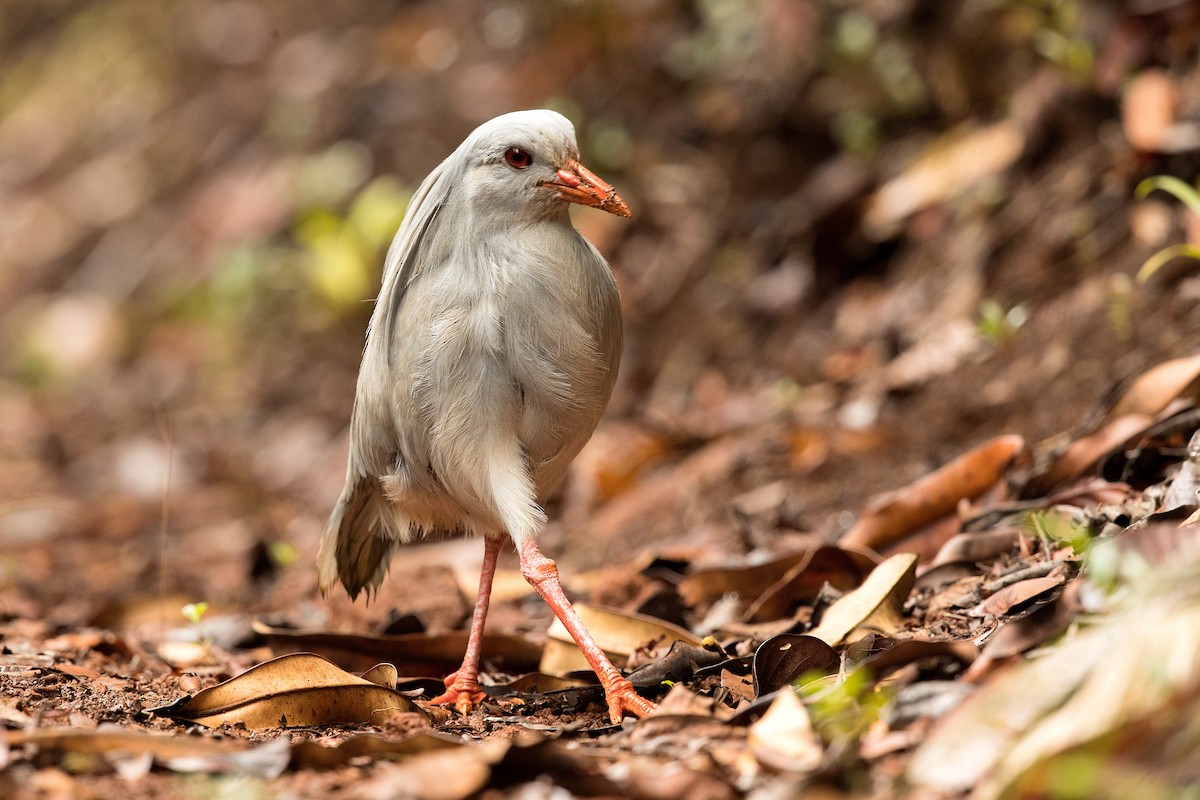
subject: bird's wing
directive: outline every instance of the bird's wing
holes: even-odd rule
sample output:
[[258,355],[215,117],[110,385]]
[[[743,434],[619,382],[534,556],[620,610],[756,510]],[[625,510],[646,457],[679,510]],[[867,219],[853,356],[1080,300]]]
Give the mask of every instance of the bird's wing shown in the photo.
[[431,230],[436,226],[440,211],[450,196],[454,156],[450,156],[428,175],[410,201],[406,215],[388,251],[385,261],[381,290],[376,302],[376,309],[368,329],[368,348],[373,343],[385,349],[386,363],[389,368],[393,366],[390,343],[394,335],[401,305],[409,284],[420,268],[419,259],[423,243],[429,240]]
[[400,330],[403,300],[411,283],[436,257],[425,244],[434,240],[441,218],[440,212],[450,196],[461,160],[455,153],[431,172],[411,199],[408,210],[386,256],[380,293],[369,325],[352,416],[349,460],[344,491],[327,524],[318,561],[321,588],[324,592],[339,578],[353,599],[363,588],[370,592],[380,584],[394,548],[410,535],[409,524],[385,497],[379,479],[388,472],[401,446],[391,399],[395,380],[404,379],[402,365],[393,364],[394,338]]

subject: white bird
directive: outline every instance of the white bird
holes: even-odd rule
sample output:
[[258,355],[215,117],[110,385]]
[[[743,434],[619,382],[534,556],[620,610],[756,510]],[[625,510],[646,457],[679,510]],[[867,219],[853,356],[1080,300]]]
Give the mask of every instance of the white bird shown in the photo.
[[507,113],[480,126],[424,180],[414,197],[386,258],[382,286],[368,329],[352,415],[347,481],[321,541],[317,570],[323,593],[339,579],[352,599],[378,589],[398,546],[424,537],[460,534],[484,536],[486,553],[463,666],[446,678],[446,692],[434,700],[467,711],[483,698],[478,678],[481,641],[498,553],[506,538],[513,540],[522,572],[566,627],[601,680],[613,722],[627,712],[644,717],[655,705],[639,696],[598,647],[563,593],[555,564],[540,551],[536,539],[546,520],[542,507],[598,424],[616,378],[623,339],[619,298],[609,264],[570,224],[568,202],[631,216],[615,189],[580,164],[573,124],[552,110]]

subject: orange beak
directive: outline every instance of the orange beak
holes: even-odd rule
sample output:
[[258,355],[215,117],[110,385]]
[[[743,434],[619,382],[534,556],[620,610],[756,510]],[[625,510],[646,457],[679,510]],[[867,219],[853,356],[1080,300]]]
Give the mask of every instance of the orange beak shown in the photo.
[[556,190],[556,199],[597,208],[622,217],[632,217],[629,208],[613,187],[585,167],[576,160],[572,159],[565,168],[557,170],[555,181],[543,181],[539,185]]

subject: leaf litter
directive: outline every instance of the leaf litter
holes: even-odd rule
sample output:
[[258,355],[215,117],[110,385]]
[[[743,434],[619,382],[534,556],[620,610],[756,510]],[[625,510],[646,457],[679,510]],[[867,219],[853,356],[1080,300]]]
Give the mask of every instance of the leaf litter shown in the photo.
[[[13,372],[0,380],[0,538],[6,582],[0,586],[0,794],[7,796],[689,796],[1174,796],[1196,784],[1196,470],[1187,446],[1196,430],[1195,280],[1159,261],[1152,282],[1131,289],[1136,266],[1180,234],[1195,241],[1195,218],[1121,200],[1143,175],[1194,148],[1193,65],[1178,53],[1200,28],[1187,3],[1105,12],[1104,41],[1076,39],[1064,20],[1003,4],[983,11],[977,37],[957,11],[810,10],[805,4],[766,4],[733,34],[770,33],[748,49],[720,47],[728,21],[705,14],[616,25],[598,8],[573,33],[605,66],[541,69],[563,53],[513,6],[482,26],[516,58],[492,77],[578,103],[584,143],[596,142],[645,212],[629,230],[578,220],[618,269],[631,341],[610,418],[579,462],[545,541],[565,565],[620,564],[588,574],[563,568],[571,596],[603,610],[614,653],[663,709],[650,719],[609,726],[594,678],[561,661],[538,673],[545,651],[563,646],[511,562],[500,569],[483,662],[488,698],[466,718],[426,702],[461,657],[474,579],[464,550],[407,550],[372,608],[318,599],[309,564],[340,450],[364,314],[320,305],[339,280],[304,281],[334,263],[367,284],[382,255],[349,233],[395,221],[335,218],[354,198],[309,184],[371,151],[378,171],[410,177],[466,124],[448,106],[485,100],[451,68],[421,73],[447,107],[431,116],[414,84],[404,115],[341,113],[388,90],[396,42],[416,42],[419,61],[488,51],[469,24],[339,5],[344,31],[292,8],[272,20],[270,38],[220,15],[253,15],[258,4],[198,4],[201,56],[156,66],[120,36],[104,45],[136,65],[125,76],[185,76],[205,91],[180,96],[172,83],[125,85],[122,102],[100,108],[102,138],[80,138],[90,97],[37,95],[37,81],[16,80],[0,182],[19,213],[7,216],[4,335]],[[77,50],[87,77],[109,62],[18,2],[3,59],[17,77],[67,71],[66,87],[93,86],[46,53]],[[944,26],[928,60],[938,77],[915,107],[903,100],[909,27]],[[310,142],[280,155],[247,124],[267,108],[272,138],[298,119],[322,119]],[[296,267],[294,228],[335,231],[342,257]],[[976,61],[1000,46],[986,31],[1036,31],[1038,57]],[[103,37],[137,28],[111,2],[76,28]],[[1155,361],[1075,428],[1057,435],[1110,380]],[[681,76],[671,114],[639,90],[662,82],[662,53]],[[896,78],[860,119],[841,100],[872,94],[865,70]],[[886,63],[843,50],[866,20]],[[286,107],[275,108],[252,78],[260,65],[285,84]],[[122,185],[157,199],[146,215],[121,211]],[[118,135],[128,110],[171,138]],[[203,724],[146,712],[190,703]],[[237,29],[241,55],[221,51],[214,31]],[[211,611],[185,626],[178,609],[205,601]],[[621,31],[665,46],[619,46]],[[1016,70],[1020,89],[1000,98],[996,88]],[[601,81],[614,92],[571,91]]]

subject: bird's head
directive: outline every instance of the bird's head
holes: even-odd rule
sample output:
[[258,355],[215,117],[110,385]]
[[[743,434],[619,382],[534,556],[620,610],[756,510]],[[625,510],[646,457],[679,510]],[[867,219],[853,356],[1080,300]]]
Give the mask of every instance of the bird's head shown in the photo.
[[566,202],[598,208],[622,217],[632,216],[627,205],[613,187],[581,164],[573,124],[560,114],[547,109],[506,113],[483,124],[470,135],[459,150],[464,170],[463,180],[471,203],[493,214],[504,213],[509,219],[526,218],[566,217]]

